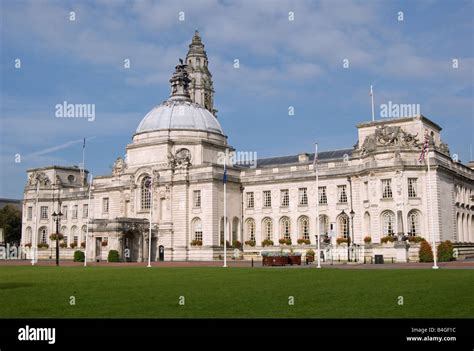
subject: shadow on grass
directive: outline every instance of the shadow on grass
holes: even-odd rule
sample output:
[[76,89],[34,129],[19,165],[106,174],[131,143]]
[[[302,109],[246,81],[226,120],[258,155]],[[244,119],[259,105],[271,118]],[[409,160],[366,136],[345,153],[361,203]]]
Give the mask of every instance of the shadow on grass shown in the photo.
[[0,290],[4,290],[21,288],[34,286],[34,284],[28,283],[22,283],[12,282],[10,283],[0,283]]

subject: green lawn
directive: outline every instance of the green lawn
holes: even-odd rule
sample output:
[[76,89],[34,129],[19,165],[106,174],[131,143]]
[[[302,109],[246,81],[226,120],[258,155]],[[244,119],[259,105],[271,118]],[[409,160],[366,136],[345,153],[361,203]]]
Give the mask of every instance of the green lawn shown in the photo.
[[[185,317],[220,318],[233,317],[256,317],[367,318],[375,317],[384,318],[474,318],[474,270],[359,270],[325,269],[191,268],[83,267],[56,267],[0,266],[0,318],[57,317],[133,317]],[[180,295],[185,297],[185,306],[178,305]],[[397,302],[398,296],[403,296],[404,303],[401,307]],[[75,296],[76,304],[70,306],[70,296]],[[294,305],[288,305],[289,296],[294,296]]]

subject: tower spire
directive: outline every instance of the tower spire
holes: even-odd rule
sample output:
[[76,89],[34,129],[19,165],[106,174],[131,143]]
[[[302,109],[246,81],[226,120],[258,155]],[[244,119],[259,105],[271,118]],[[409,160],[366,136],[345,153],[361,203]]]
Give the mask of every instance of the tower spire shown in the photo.
[[186,58],[187,69],[191,81],[189,90],[191,99],[194,102],[201,105],[215,115],[216,115],[217,110],[215,110],[213,105],[214,93],[212,75],[208,68],[208,58],[198,30],[196,30],[193,36]]

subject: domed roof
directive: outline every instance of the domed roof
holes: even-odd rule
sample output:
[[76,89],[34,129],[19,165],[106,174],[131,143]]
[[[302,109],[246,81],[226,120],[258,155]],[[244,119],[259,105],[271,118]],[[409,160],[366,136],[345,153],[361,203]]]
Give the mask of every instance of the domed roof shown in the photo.
[[175,67],[175,71],[170,80],[172,91],[170,98],[166,101],[152,109],[143,119],[137,128],[136,133],[148,132],[162,130],[192,130],[216,133],[223,135],[222,128],[214,115],[201,105],[192,102],[190,97],[188,88],[190,81],[186,67],[180,58],[180,64]]
[[173,100],[171,99],[155,107],[143,118],[136,131],[138,133],[160,130],[172,130],[180,129],[195,130],[223,134],[223,131],[216,117],[200,105],[183,99]]

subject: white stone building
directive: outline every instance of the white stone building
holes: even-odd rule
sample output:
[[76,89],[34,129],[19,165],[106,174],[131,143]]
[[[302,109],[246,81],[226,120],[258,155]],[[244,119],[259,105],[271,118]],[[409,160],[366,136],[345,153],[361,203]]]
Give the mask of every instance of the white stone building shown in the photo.
[[[241,257],[257,257],[262,250],[278,250],[282,247],[303,251],[315,247],[318,222],[315,215],[319,210],[319,232],[328,238],[322,246],[327,253],[328,242],[340,258],[345,259],[346,245],[336,246],[336,237],[349,237],[358,255],[372,256],[381,250],[389,256],[401,258],[392,249],[380,244],[381,238],[387,236],[418,235],[430,240],[433,232],[436,242],[448,240],[469,248],[474,241],[474,169],[451,159],[447,145],[441,141],[441,127],[423,116],[362,123],[357,126],[357,142],[352,148],[318,153],[319,184],[317,190],[313,163],[314,153],[258,160],[256,167],[229,164],[227,170],[227,241],[245,243],[239,252]],[[197,31],[190,45],[185,62],[178,65],[171,79],[171,97],[154,108],[143,118],[126,149],[126,159],[116,158],[112,174],[94,177],[92,185],[88,183],[88,172],[75,167],[53,166],[28,170],[28,182],[24,190],[22,245],[37,247],[40,243],[39,258],[53,257],[55,242],[49,238],[55,229],[52,213],[61,209],[60,233],[64,235],[60,256],[68,258],[87,241],[87,257],[91,260],[105,260],[109,250],[117,250],[121,257],[134,261],[148,260],[150,208],[152,228],[151,259],[157,261],[161,247],[164,260],[210,260],[222,258],[224,223],[223,165],[219,161],[226,150],[233,151],[219,123],[213,104],[214,89],[204,46]],[[429,134],[429,158],[431,166],[431,185],[428,180],[426,162],[417,162],[426,130]],[[280,244],[279,239],[291,239],[291,245]],[[267,239],[274,242],[268,246],[263,247],[262,242]],[[365,245],[364,239],[371,236],[372,245]]]

